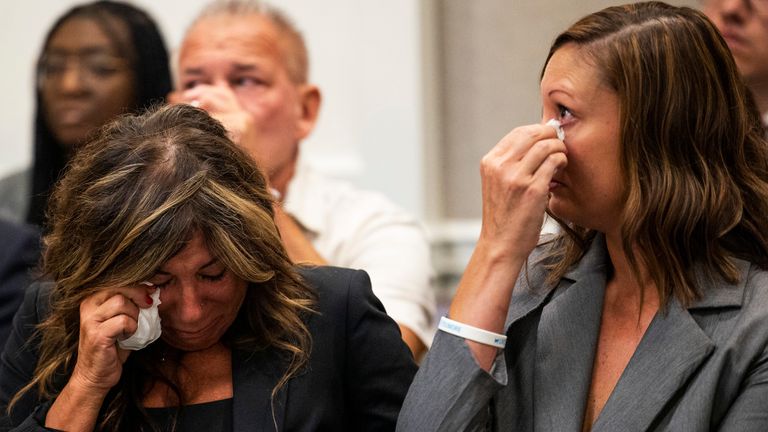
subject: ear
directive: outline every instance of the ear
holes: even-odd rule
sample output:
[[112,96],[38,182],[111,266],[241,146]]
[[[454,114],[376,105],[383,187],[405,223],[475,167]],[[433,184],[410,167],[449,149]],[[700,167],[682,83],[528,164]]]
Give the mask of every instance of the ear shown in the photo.
[[321,95],[320,90],[315,86],[310,84],[306,84],[299,87],[300,108],[301,110],[298,125],[298,139],[301,140],[308,136],[314,128],[317,118],[321,102]]

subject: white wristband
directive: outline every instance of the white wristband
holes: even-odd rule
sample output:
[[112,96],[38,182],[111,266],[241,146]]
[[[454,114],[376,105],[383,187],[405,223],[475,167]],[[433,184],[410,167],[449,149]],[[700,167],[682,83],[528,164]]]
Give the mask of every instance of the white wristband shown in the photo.
[[442,317],[438,325],[439,330],[479,343],[503,349],[506,343],[507,336],[474,327],[450,319],[446,317]]

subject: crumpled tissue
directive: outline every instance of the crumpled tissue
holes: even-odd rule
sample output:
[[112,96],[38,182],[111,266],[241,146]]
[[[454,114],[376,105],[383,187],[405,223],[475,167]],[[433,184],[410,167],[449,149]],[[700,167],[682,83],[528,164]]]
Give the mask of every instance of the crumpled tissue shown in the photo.
[[139,350],[147,346],[159,338],[161,334],[161,321],[158,311],[158,307],[161,303],[160,298],[160,289],[156,289],[151,295],[153,302],[151,306],[147,308],[141,308],[139,312],[137,331],[127,339],[118,341],[119,348],[128,350]]
[[559,120],[553,118],[548,121],[545,124],[552,127],[556,130],[557,136],[559,140],[563,141],[565,137],[565,133],[563,129]]

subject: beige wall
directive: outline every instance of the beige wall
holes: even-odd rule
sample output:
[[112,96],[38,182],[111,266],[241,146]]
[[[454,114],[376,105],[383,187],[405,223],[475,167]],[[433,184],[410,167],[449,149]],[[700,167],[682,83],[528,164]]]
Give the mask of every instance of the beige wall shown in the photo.
[[[440,98],[430,106],[437,111],[433,119],[439,123],[439,142],[432,150],[430,161],[436,165],[435,194],[442,197],[435,214],[447,219],[479,217],[481,212],[479,165],[480,158],[505,134],[518,125],[539,121],[540,107],[538,92],[539,73],[550,45],[555,36],[580,17],[607,6],[626,3],[606,0],[434,0],[435,22],[432,28],[426,27],[437,42],[437,75],[432,78],[438,81]],[[671,4],[697,6],[697,0],[678,1]]]

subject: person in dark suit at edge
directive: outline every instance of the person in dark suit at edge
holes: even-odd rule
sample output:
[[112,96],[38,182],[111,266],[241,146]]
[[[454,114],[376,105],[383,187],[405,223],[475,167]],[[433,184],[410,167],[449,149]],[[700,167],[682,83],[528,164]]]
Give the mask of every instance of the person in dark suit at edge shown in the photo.
[[38,231],[33,227],[4,220],[0,217],[0,241],[3,245],[0,249],[0,347],[4,347],[10,333],[13,318],[24,297],[24,292],[35,277],[34,271],[40,258],[40,240]]

